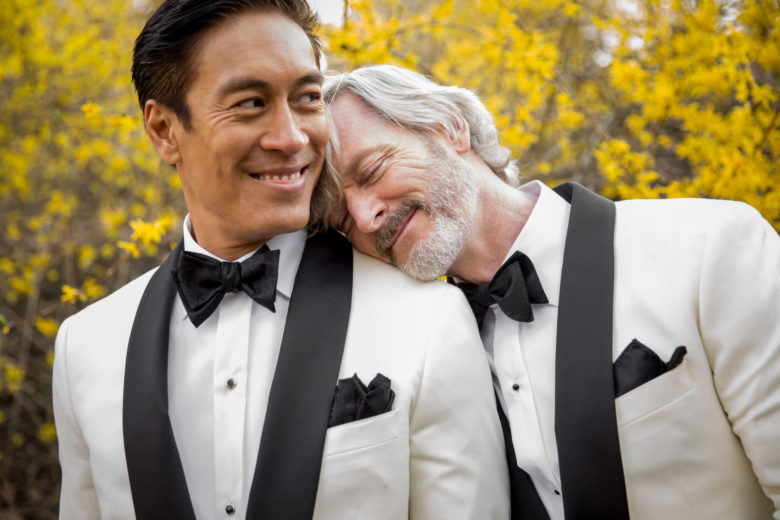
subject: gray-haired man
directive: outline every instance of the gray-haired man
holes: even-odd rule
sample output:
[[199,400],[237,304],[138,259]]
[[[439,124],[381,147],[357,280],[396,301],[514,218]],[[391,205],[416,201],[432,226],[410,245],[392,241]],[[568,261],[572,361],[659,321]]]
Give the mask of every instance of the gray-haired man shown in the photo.
[[344,205],[329,219],[358,249],[396,265],[414,277],[428,280],[446,273],[460,280],[480,324],[483,342],[492,364],[499,405],[504,414],[513,492],[513,516],[527,518],[704,518],[754,519],[780,515],[780,319],[780,238],[751,207],[734,202],[696,200],[624,201],[614,204],[574,184],[552,191],[536,180],[517,189],[506,182],[515,177],[508,152],[499,146],[492,118],[473,93],[456,87],[440,86],[409,70],[377,65],[328,79],[324,90],[337,133],[331,136],[331,160],[343,179]]

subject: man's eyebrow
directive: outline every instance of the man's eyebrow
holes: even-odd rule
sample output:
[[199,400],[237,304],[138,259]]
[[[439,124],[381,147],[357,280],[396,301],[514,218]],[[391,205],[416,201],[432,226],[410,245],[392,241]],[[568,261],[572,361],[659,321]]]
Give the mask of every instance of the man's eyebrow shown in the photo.
[[[257,78],[245,77],[236,77],[229,80],[218,90],[218,97],[224,97],[235,92],[246,90],[263,90],[267,91],[273,88],[272,83]],[[305,74],[294,81],[293,86],[297,88],[303,85],[312,84],[321,85],[324,81],[324,75],[318,71]]]
[[308,84],[316,84],[321,86],[324,82],[324,76],[321,72],[317,71],[305,75],[295,81],[295,85],[298,86]]

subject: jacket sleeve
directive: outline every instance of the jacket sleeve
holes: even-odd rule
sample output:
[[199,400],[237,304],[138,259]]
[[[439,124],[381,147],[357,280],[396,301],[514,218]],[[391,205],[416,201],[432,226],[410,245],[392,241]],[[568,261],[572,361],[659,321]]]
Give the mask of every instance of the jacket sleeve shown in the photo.
[[504,444],[497,413],[491,374],[474,318],[462,294],[454,288],[445,286],[443,295],[432,317],[436,325],[427,343],[426,356],[417,400],[410,421],[410,519],[419,520],[434,518],[488,520],[509,518],[509,486]]
[[89,456],[89,450],[82,435],[74,410],[70,394],[68,375],[68,337],[70,320],[66,320],[61,326],[56,339],[52,386],[53,386],[53,407],[59,447],[59,456],[62,473],[62,481],[60,499],[60,520],[80,519],[78,520],[99,519],[100,515],[96,493],[92,478]]
[[775,509],[774,518],[780,520],[780,397],[780,236],[754,209],[740,203],[724,223],[714,223],[706,242],[702,263],[700,287],[700,331],[712,369],[716,390],[734,431],[739,438],[766,495],[773,501]]

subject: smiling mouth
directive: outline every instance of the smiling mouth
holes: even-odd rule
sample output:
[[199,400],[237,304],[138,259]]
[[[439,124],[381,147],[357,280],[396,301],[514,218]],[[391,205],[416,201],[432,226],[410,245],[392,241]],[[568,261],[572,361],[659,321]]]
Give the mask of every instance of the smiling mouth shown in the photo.
[[376,236],[376,248],[380,255],[389,260],[393,261],[393,253],[392,248],[405,230],[415,213],[419,210],[429,213],[427,207],[423,201],[419,200],[405,200],[397,210],[390,215],[384,225],[379,231]]
[[390,242],[388,248],[392,249],[395,244],[402,234],[417,211],[417,209],[412,209],[406,216],[406,217],[398,228],[396,232]]
[[250,178],[251,177],[257,180],[266,181],[293,181],[298,179],[304,174],[308,167],[304,167],[299,170],[293,172],[285,173],[250,174]]

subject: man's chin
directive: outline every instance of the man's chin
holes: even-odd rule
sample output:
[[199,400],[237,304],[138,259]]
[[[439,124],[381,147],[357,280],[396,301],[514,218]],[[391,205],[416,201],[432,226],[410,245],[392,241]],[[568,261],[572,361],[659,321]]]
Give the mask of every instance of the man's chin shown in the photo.
[[396,265],[407,275],[419,281],[426,282],[432,281],[444,276],[449,268],[451,263],[448,258],[426,256],[422,257],[411,254],[407,261]]
[[408,253],[407,257],[401,262],[397,262],[402,271],[414,278],[421,281],[431,281],[445,275],[449,271],[465,241],[467,228],[452,220],[442,220],[436,222],[433,230],[423,240],[418,240]]
[[423,274],[414,272],[407,271],[403,266],[400,266],[401,270],[407,275],[413,278],[418,281],[423,282],[430,282],[440,278],[445,275],[436,276],[432,276],[428,273]]
[[373,250],[369,251],[361,251],[366,254],[395,267],[400,270],[405,274],[419,281],[426,282],[434,280],[441,276],[432,275],[429,268],[423,268],[418,258],[415,262],[414,254],[419,255],[419,247],[415,247],[405,258],[401,258],[397,255],[393,254],[392,250],[382,251]]
[[281,215],[272,221],[266,218],[261,222],[256,222],[256,229],[261,229],[264,225],[263,233],[273,236],[295,232],[306,228],[309,222],[310,215],[308,206],[303,206],[296,208],[291,208],[282,217]]

